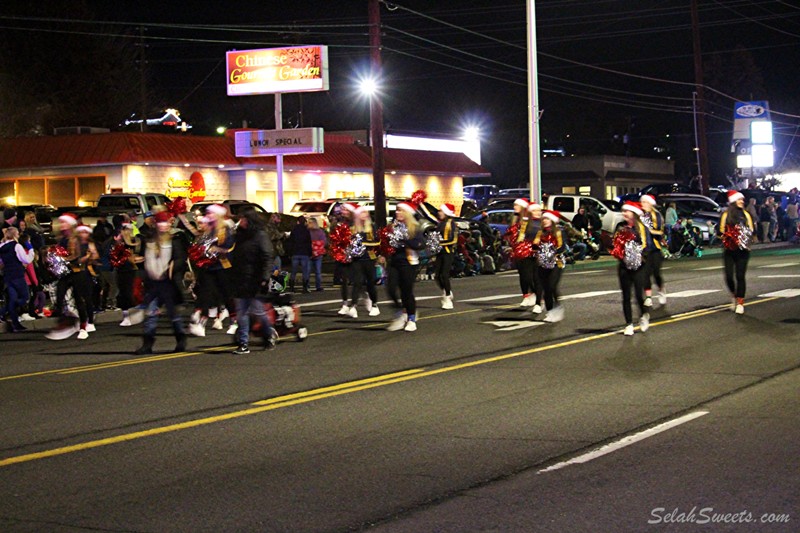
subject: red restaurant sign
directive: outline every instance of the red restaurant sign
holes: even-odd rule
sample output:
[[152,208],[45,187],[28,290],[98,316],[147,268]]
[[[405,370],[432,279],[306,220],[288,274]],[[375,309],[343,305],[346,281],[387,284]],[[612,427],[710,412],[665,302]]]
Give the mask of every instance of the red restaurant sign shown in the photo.
[[328,90],[328,63],[326,46],[301,46],[295,47],[237,51],[226,52],[227,76],[227,92],[228,96],[296,92],[319,91]]

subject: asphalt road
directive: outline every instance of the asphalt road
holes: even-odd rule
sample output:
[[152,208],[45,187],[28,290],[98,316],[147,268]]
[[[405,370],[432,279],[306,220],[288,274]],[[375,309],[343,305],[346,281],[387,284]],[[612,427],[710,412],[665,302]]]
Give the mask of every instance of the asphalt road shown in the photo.
[[[169,354],[173,343],[165,327],[153,357],[133,357],[140,331],[116,326],[114,316],[105,316],[88,340],[47,341],[40,330],[0,336],[0,420],[0,531],[342,531],[372,528],[385,531],[797,531],[800,518],[798,468],[800,357],[800,249],[773,249],[752,256],[745,316],[731,314],[719,257],[666,262],[669,302],[653,311],[651,330],[626,338],[614,265],[588,262],[566,271],[562,280],[566,320],[548,325],[516,307],[520,299],[514,273],[455,280],[456,309],[442,312],[433,282],[419,282],[420,328],[414,333],[384,331],[390,308],[383,304],[381,317],[351,319],[338,316],[337,291],[301,296],[309,338],[301,343],[287,338],[276,350],[235,357],[223,332],[191,339],[189,353]],[[737,513],[749,513],[756,522],[735,523]]]

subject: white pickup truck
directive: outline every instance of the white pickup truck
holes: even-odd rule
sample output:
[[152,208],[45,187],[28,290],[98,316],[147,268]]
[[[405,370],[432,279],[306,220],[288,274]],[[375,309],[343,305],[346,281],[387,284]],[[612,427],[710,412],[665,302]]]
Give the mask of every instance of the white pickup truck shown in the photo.
[[564,218],[571,221],[582,204],[587,206],[588,210],[597,215],[600,219],[602,223],[602,230],[610,234],[615,233],[618,226],[624,222],[624,217],[621,211],[612,210],[611,208],[593,197],[578,195],[554,194],[547,197],[546,208],[552,210],[559,211]]

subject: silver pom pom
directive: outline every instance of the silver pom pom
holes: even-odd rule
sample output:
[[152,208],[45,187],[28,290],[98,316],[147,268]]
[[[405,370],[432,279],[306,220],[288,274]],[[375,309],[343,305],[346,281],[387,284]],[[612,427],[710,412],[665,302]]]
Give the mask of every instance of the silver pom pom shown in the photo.
[[71,272],[71,268],[65,258],[52,251],[48,251],[45,258],[45,263],[48,270],[53,276],[59,279],[63,278]]
[[550,242],[542,242],[540,245],[536,256],[538,265],[543,268],[548,269],[552,269],[556,267],[557,263],[557,259],[556,250],[554,244]]
[[354,260],[364,255],[366,251],[366,247],[363,243],[363,239],[361,234],[356,234],[352,236],[350,241],[345,250],[345,254],[348,262],[352,262]]
[[392,231],[389,235],[389,245],[395,249],[400,248],[404,246],[404,242],[408,239],[408,229],[406,225],[402,222],[395,222],[392,227]]
[[737,241],[738,245],[740,249],[748,249],[752,238],[752,230],[745,224],[740,223]]
[[642,246],[633,240],[630,240],[625,243],[624,260],[625,267],[629,270],[638,270],[642,265],[643,259]]
[[441,242],[441,234],[437,231],[432,231],[426,234],[425,241],[425,246],[426,250],[430,256],[434,256],[438,254],[442,249]]
[[644,212],[642,216],[640,218],[642,222],[647,228],[652,229],[653,229],[653,223],[651,215],[647,212]]

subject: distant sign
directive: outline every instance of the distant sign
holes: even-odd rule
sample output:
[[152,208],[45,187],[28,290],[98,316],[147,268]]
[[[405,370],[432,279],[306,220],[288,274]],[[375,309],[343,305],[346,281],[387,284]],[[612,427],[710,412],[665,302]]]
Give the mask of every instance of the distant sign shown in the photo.
[[270,130],[240,131],[235,132],[235,153],[237,157],[252,157],[297,154],[324,153],[324,132],[322,128],[300,128],[298,129]]
[[231,51],[226,53],[227,74],[227,94],[231,96],[292,92],[305,92],[329,90],[327,46],[299,46],[297,47],[262,49],[241,51]]
[[768,102],[764,101],[756,101],[752,102],[736,102],[734,106],[734,119],[760,119],[769,120],[769,111]]

